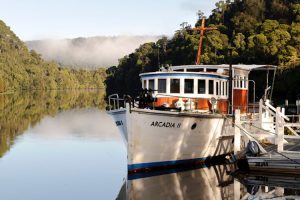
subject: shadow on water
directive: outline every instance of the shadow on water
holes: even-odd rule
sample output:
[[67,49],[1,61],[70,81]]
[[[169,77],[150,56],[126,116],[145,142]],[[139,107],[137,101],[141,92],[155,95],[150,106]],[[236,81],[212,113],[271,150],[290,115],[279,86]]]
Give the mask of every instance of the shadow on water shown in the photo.
[[246,172],[236,171],[236,166],[228,164],[226,165],[218,165],[209,167],[203,166],[203,168],[182,170],[182,169],[175,170],[177,169],[162,171],[159,173],[149,173],[132,176],[129,176],[127,181],[124,182],[117,197],[118,200],[159,199],[217,199],[224,200],[230,199],[234,200],[243,199],[300,199],[300,175],[288,174],[270,174],[262,172]]
[[53,91],[40,91],[5,94],[0,94],[0,157],[4,156],[14,144],[15,139],[30,127],[34,127],[38,123],[46,116],[54,116],[60,112],[75,108],[96,108],[102,109],[105,107],[104,94],[104,90],[88,90],[66,91]]

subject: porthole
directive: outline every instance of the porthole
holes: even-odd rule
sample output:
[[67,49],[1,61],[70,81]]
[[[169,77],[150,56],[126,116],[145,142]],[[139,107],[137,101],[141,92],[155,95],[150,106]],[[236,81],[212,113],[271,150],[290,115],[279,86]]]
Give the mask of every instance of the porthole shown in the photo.
[[197,127],[197,123],[194,123],[191,127],[192,131],[193,130]]

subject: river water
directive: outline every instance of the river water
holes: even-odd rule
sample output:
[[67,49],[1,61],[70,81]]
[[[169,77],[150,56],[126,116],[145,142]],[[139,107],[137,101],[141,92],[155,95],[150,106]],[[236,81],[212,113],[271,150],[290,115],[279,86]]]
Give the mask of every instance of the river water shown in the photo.
[[137,199],[261,199],[288,196],[292,199],[299,198],[300,190],[300,177],[296,176],[249,173],[239,173],[231,174],[236,170],[234,165],[213,166],[190,170],[184,169],[136,175],[127,177],[126,148],[112,121],[104,109],[103,91],[90,91],[62,92],[52,91],[29,93],[0,95],[0,189],[1,199],[10,200],[64,200]]

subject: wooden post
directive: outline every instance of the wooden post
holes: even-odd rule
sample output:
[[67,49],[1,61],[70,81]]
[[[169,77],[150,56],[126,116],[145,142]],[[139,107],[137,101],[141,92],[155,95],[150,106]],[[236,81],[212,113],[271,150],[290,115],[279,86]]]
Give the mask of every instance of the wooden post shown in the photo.
[[259,104],[259,120],[260,126],[262,129],[263,123],[263,101],[264,100],[260,99]]
[[297,114],[298,116],[300,113],[300,100],[296,100]]
[[237,127],[241,125],[240,120],[240,111],[241,110],[237,109],[235,111],[235,126],[234,131],[235,129],[234,144],[234,152],[235,156],[240,150],[241,142],[241,136],[240,129],[241,128]]
[[240,200],[241,198],[241,189],[240,182],[235,179],[234,180],[234,200]]
[[284,148],[283,146],[284,136],[284,130],[283,119],[280,115],[280,107],[277,107],[276,110],[276,128],[275,132],[277,137],[276,139],[277,149],[278,152],[282,152]]

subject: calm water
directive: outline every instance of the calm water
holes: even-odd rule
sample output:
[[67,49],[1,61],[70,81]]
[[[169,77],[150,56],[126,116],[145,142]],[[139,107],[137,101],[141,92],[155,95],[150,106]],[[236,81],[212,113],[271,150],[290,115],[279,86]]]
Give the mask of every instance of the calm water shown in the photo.
[[289,196],[293,199],[299,198],[300,177],[262,174],[236,174],[234,178],[229,174],[235,170],[234,166],[229,165],[176,172],[165,171],[161,173],[131,176],[127,179],[126,156],[126,149],[112,121],[103,109],[105,105],[103,99],[103,93],[98,91],[61,93],[53,91],[45,93],[0,95],[0,189],[1,199],[10,200],[68,200],[133,199],[268,199],[276,197]]

